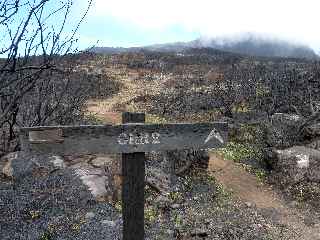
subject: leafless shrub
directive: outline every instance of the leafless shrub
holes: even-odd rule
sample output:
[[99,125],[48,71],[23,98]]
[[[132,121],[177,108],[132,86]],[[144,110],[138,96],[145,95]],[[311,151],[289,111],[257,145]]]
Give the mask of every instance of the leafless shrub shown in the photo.
[[88,10],[91,5],[91,0],[88,1],[88,7],[80,19],[70,31],[65,31],[73,2],[72,0],[55,1],[53,6],[51,0],[2,0],[0,3],[0,29],[1,35],[0,56],[4,58],[0,60],[0,127],[1,131],[0,154],[7,151],[17,148],[16,135],[16,128],[20,126],[40,125],[51,123],[65,123],[77,116],[85,95],[80,93],[81,86],[69,77],[72,65],[68,64],[69,69],[58,62],[62,57],[77,50],[74,46],[76,33]]

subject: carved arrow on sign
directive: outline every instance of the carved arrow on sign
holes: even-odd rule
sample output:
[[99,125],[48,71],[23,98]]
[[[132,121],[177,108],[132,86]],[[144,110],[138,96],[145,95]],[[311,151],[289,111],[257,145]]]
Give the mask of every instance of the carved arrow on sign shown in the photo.
[[218,131],[214,128],[209,134],[206,139],[205,142],[205,144],[209,142],[212,138],[216,138],[222,145],[224,142],[224,141],[222,137]]

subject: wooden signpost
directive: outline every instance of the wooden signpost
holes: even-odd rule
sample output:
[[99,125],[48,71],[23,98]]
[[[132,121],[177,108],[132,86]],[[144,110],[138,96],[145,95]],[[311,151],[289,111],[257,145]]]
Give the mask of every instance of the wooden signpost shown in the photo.
[[145,152],[158,151],[164,151],[180,149],[205,149],[222,147],[227,141],[228,124],[220,122],[191,124],[144,124],[145,120],[145,114],[141,113],[129,113],[127,112],[122,115],[122,125],[101,125],[79,126],[54,126],[21,128],[20,135],[22,150],[27,151],[66,155],[79,154],[118,153],[122,153],[122,173],[123,177],[122,196],[123,228],[123,240],[140,240],[144,239],[144,198],[145,176]]

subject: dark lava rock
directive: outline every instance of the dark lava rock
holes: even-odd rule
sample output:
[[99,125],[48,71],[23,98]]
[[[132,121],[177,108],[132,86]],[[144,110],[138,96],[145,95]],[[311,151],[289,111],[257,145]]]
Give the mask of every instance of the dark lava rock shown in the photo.
[[275,150],[276,159],[274,169],[277,174],[280,178],[283,183],[292,184],[303,182],[320,182],[320,151],[302,146],[295,146],[290,148],[282,150]]
[[271,121],[271,125],[266,128],[267,133],[266,136],[266,141],[268,146],[280,149],[283,149],[292,146],[296,143],[298,139],[298,135],[297,135],[299,128],[299,126],[303,123],[304,119],[304,118],[298,115],[291,114],[277,113],[272,116]]

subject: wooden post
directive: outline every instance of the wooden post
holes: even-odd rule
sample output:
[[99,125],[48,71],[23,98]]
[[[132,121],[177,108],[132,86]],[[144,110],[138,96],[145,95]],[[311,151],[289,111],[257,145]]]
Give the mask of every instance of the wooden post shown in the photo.
[[[122,194],[122,205],[123,227],[123,240],[143,240],[145,235],[144,228],[144,205],[145,201],[144,197],[145,179],[145,152],[137,152],[133,153],[122,153],[122,173],[123,177]],[[122,115],[122,124],[131,123],[145,123],[145,113],[134,113],[124,112]]]

